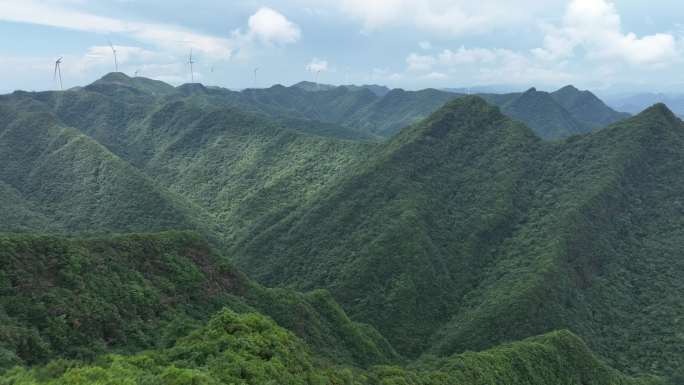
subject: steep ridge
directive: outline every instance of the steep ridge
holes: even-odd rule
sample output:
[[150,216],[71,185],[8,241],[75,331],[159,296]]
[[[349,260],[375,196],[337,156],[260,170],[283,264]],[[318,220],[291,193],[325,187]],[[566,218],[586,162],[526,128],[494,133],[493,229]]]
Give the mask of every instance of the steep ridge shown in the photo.
[[320,291],[304,294],[282,289],[266,289],[249,280],[213,251],[197,234],[184,232],[169,232],[157,234],[135,234],[83,239],[33,235],[0,235],[0,294],[0,369],[9,364],[36,364],[55,357],[90,360],[103,353],[116,352],[136,352],[146,348],[171,346],[177,339],[207,320],[210,315],[225,306],[241,313],[258,311],[269,316],[298,335],[323,359],[336,364],[365,365],[395,361],[398,357],[384,339],[372,328],[351,322],[326,292]]
[[[426,347],[427,336],[448,319],[454,305],[489,262],[487,256],[517,220],[518,202],[517,190],[530,152],[539,142],[529,129],[508,119],[479,98],[462,98],[452,102],[421,124],[404,131],[390,142],[367,167],[327,191],[311,204],[301,208],[276,223],[265,222],[268,226],[257,226],[251,232],[254,236],[235,246],[232,251],[240,265],[256,278],[270,284],[292,285],[303,288],[327,286],[355,317],[372,322],[404,352],[415,355]],[[485,190],[481,184],[490,184]]]
[[238,265],[263,282],[300,288],[327,286],[354,318],[372,323],[403,353],[414,356],[425,350],[440,355],[485,348],[566,327],[580,335],[611,364],[630,373],[654,372],[668,375],[683,365],[678,320],[684,312],[675,299],[684,284],[677,249],[681,251],[684,227],[678,207],[684,180],[677,171],[684,166],[684,127],[664,105],[657,105],[637,116],[597,132],[556,143],[540,142],[527,128],[508,119],[478,98],[461,98],[447,105],[424,122],[401,132],[364,168],[323,193],[318,200],[265,227],[254,227],[253,235],[233,248]]

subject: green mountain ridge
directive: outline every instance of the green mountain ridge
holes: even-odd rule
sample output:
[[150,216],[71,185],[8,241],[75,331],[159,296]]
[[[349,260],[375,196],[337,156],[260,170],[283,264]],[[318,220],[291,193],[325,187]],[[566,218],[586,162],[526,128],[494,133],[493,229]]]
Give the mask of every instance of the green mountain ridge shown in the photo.
[[[574,330],[614,366],[635,373],[650,370],[668,374],[680,366],[676,323],[681,310],[667,295],[655,309],[672,315],[665,319],[640,307],[644,291],[656,296],[667,285],[667,293],[677,293],[681,282],[673,277],[658,283],[645,283],[665,265],[675,270],[681,219],[664,208],[676,203],[676,191],[681,191],[682,179],[673,171],[684,154],[683,125],[664,105],[658,105],[633,118],[597,132],[558,143],[541,142],[529,129],[508,119],[478,98],[465,98],[454,101],[422,123],[401,132],[364,168],[314,201],[266,228],[256,227],[252,237],[232,249],[240,266],[263,283],[299,287],[327,287],[353,317],[373,323],[401,352],[413,356],[426,349],[442,356],[469,349],[482,350],[500,343],[563,328]],[[652,324],[660,324],[668,342],[653,343]],[[654,224],[646,232],[639,223],[653,217]],[[642,264],[638,254],[654,259]],[[642,202],[659,202],[651,209]],[[641,347],[648,345],[650,354],[644,355]],[[671,230],[663,233],[655,223]],[[631,318],[640,313],[637,323]],[[654,239],[642,239],[646,233]]]
[[[312,93],[312,87],[319,87],[315,83],[305,82],[289,87],[278,85],[265,89],[248,89],[240,92],[216,88],[208,88],[198,84],[186,84],[175,88],[157,81],[143,78],[130,78],[120,73],[111,73],[84,89],[112,96],[121,91],[121,98],[131,93],[159,98],[178,96],[201,98],[204,105],[210,104],[220,107],[232,106],[241,110],[264,114],[276,119],[306,119],[337,125],[336,131],[351,130],[368,139],[375,137],[389,137],[408,125],[415,123],[428,116],[448,101],[464,95],[431,89],[418,91],[390,90],[375,86],[326,86]],[[625,118],[625,114],[615,112],[588,91],[580,91],[572,87],[566,87],[551,94],[535,91],[533,101],[524,102],[525,94],[518,93],[495,95],[490,94],[482,95],[488,101],[501,107],[504,113],[525,123],[546,139],[556,139],[599,128]],[[543,108],[550,105],[556,110],[552,115]]]
[[[586,383],[595,369],[598,383],[631,383],[581,349],[577,350],[589,366],[579,366],[575,378],[552,362],[532,359],[519,363],[531,371],[505,366],[516,360],[506,354],[483,366],[505,344],[552,332],[577,348],[581,340],[554,330],[570,329],[609,365],[629,374],[673,375],[683,364],[681,351],[679,294],[683,267],[676,258],[684,225],[678,215],[684,143],[682,124],[664,105],[656,105],[633,118],[587,133],[625,116],[608,109],[593,94],[566,87],[552,94],[532,90],[522,94],[464,97],[435,90],[413,91],[393,90],[382,96],[368,88],[339,87],[315,92],[285,86],[239,92],[193,84],[174,87],[147,79],[111,74],[86,87],[63,92],[17,93],[0,96],[0,232],[99,233],[193,229],[220,251],[215,252],[195,235],[140,235],[80,240],[30,235],[4,235],[4,257],[21,261],[2,270],[5,330],[0,336],[12,335],[12,344],[0,344],[0,361],[7,363],[41,363],[54,358],[87,358],[84,370],[110,373],[116,368],[87,361],[106,353],[123,353],[116,361],[127,367],[141,348],[163,356],[180,335],[198,327],[223,306],[239,313],[260,312],[297,335],[314,353],[316,365],[364,366],[403,362],[393,348],[417,362],[415,371],[391,367],[361,371],[357,383],[432,383],[450,376],[465,384],[463,373],[497,373],[511,383],[544,383],[533,375],[554,367],[550,382]],[[60,260],[65,284],[49,287],[40,303],[7,292],[22,287],[15,278],[18,271],[30,281],[51,281],[22,265],[27,260]],[[112,287],[107,277],[122,274],[121,300],[141,288],[153,300],[128,313],[78,274]],[[104,333],[86,317],[87,331],[60,322],[93,304],[97,320],[115,320]],[[241,280],[240,288],[223,286],[214,270],[225,268]],[[155,262],[162,271],[116,261],[130,256]],[[260,282],[289,289],[265,289],[229,267],[228,259]],[[155,376],[172,361],[163,361],[155,370],[130,375]],[[79,303],[76,289],[88,289],[90,303]],[[189,297],[179,290],[185,283],[201,290]],[[194,251],[211,256],[210,273]],[[26,358],[26,348],[45,353],[34,361]],[[550,130],[547,142],[537,137],[543,125]],[[25,380],[42,372],[14,371]],[[408,124],[402,131],[383,142],[382,137]],[[161,301],[169,291],[176,302]],[[541,123],[533,131],[524,121]],[[46,305],[65,313],[44,312]],[[559,352],[558,362],[571,359]],[[426,368],[432,361],[444,366]]]

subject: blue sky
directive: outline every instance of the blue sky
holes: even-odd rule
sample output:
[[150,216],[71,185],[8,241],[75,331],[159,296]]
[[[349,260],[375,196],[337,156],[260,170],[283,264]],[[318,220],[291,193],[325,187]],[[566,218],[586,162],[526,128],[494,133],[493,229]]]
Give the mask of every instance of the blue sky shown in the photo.
[[65,87],[87,84],[115,68],[109,41],[115,46],[122,72],[160,79],[177,85],[191,80],[187,57],[193,49],[195,78],[206,84],[235,88],[288,84],[317,78],[326,83],[377,83],[410,89],[494,85],[523,89],[532,86],[548,90],[568,84],[607,93],[622,90],[676,91],[684,85],[684,27],[678,17],[684,14],[684,4],[679,0],[630,1],[626,0],[476,0],[242,0],[220,1],[198,0],[0,0],[0,92],[16,89],[38,90],[56,88],[52,72],[55,59],[63,55],[62,71]]

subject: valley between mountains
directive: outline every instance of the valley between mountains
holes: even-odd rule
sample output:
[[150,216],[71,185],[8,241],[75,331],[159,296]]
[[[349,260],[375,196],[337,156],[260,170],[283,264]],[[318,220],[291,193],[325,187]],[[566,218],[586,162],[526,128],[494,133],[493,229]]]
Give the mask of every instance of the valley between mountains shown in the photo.
[[684,123],[661,103],[632,116],[612,109],[591,93],[568,86],[552,93],[531,89],[520,93],[467,95],[438,90],[407,91],[376,86],[322,86],[310,83],[239,91],[188,83],[178,87],[150,79],[111,73],[92,84],[58,92],[15,92],[0,99],[0,384],[664,384],[679,385],[684,377],[684,258]]

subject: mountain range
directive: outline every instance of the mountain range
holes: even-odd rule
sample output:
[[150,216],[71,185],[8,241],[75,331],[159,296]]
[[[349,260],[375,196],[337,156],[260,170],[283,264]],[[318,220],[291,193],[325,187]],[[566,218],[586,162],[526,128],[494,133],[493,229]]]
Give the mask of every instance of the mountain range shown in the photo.
[[[0,367],[35,366],[7,371],[0,383],[73,383],[75,377],[164,383],[164,372],[191,381],[262,383],[270,378],[291,378],[291,383],[438,383],[447,377],[451,383],[660,383],[683,367],[679,301],[684,267],[676,257],[683,246],[680,193],[684,188],[684,125],[664,104],[655,105],[633,117],[612,110],[591,93],[568,86],[550,94],[532,89],[522,93],[465,95],[436,90],[391,90],[376,86],[332,87],[304,83],[238,92],[193,83],[175,87],[161,82],[112,73],[88,86],[61,92],[18,92],[0,97],[0,229],[0,254],[4,263],[0,270]],[[228,368],[211,357],[223,357],[238,366]]]

